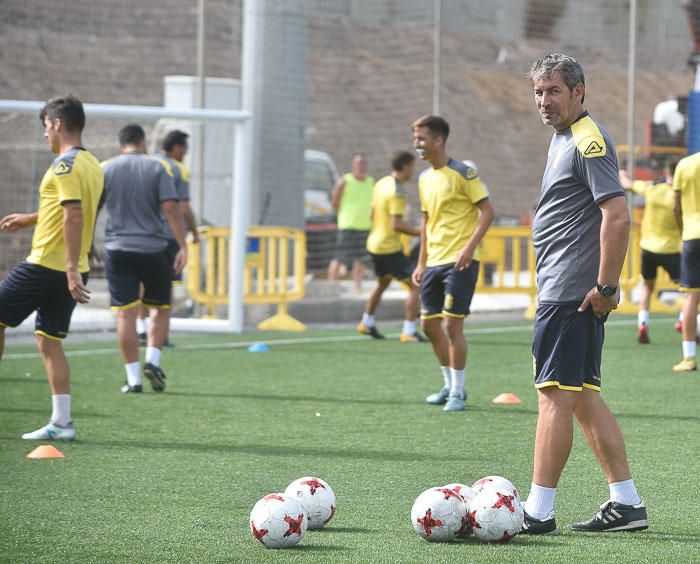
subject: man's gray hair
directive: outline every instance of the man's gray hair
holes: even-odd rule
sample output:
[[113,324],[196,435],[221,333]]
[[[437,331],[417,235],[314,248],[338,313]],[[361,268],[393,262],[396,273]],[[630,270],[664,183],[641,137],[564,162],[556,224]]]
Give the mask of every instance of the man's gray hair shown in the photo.
[[534,82],[542,78],[549,79],[555,71],[559,71],[567,87],[572,91],[576,85],[580,83],[585,85],[585,79],[583,69],[576,59],[570,56],[559,53],[553,53],[539,59],[532,64],[527,75],[530,80]]

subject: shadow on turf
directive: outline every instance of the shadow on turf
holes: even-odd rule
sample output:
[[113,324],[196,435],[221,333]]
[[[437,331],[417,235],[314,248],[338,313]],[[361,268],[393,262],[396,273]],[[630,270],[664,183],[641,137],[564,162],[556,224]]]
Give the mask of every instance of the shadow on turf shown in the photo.
[[372,529],[360,527],[335,527],[331,526],[318,529],[313,531],[315,535],[319,533],[323,534],[328,533],[378,533],[382,531],[376,529]]
[[39,376],[35,377],[12,377],[8,378],[4,377],[0,378],[0,384],[7,383],[37,384],[47,385],[47,381],[45,376],[40,377]]
[[397,404],[401,405],[417,403],[414,401],[406,401],[386,399],[387,400],[361,399],[354,398],[332,397],[306,396],[280,395],[241,393],[233,394],[210,393],[194,392],[171,392],[169,391],[167,395],[209,397],[219,399],[224,397],[238,399],[254,399],[278,401],[320,402],[337,403],[381,404]]
[[[32,414],[36,413],[45,415],[47,412],[46,408],[38,409],[40,408],[20,408],[4,407],[0,407],[0,413],[4,412],[11,413],[27,413]],[[99,413],[93,413],[77,411],[73,411],[72,414],[73,416],[82,417],[109,417],[108,415]]]

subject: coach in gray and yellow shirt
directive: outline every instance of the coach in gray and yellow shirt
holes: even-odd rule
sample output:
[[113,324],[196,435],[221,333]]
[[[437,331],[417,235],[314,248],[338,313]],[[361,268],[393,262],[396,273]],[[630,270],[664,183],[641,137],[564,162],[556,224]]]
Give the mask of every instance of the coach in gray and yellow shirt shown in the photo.
[[586,532],[634,531],[648,528],[647,512],[631,477],[622,434],[615,418],[601,398],[601,363],[605,319],[618,303],[618,283],[628,244],[630,218],[619,176],[614,144],[605,130],[584,110],[585,84],[583,69],[574,58],[554,53],[534,62],[529,72],[537,108],[544,123],[554,128],[533,225],[538,291],[538,300],[532,353],[539,407],[536,433],[532,487],[525,505],[524,534],[552,534],[556,532],[554,501],[557,485],[572,448],[574,414],[609,483],[610,497],[592,519],[571,525],[572,530]]
[[[135,323],[141,301],[152,309],[144,371],[155,391],[163,391],[165,375],[160,367],[160,356],[169,325],[172,275],[181,271],[187,260],[182,214],[178,202],[178,196],[170,167],[167,162],[146,155],[145,131],[138,124],[124,126],[119,133],[121,155],[103,163],[105,178],[104,202],[109,212],[106,234],[105,269],[109,284],[112,308],[117,311],[117,332],[124,359],[127,381],[122,391],[126,393],[142,393],[139,345]],[[179,247],[173,261],[168,259],[166,237],[160,212],[165,216]],[[140,298],[140,283],[144,286],[143,298]]]

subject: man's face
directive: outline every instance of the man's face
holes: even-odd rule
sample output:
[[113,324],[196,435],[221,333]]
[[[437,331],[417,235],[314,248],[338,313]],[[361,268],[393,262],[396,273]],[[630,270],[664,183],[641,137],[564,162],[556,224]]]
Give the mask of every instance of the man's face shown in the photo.
[[441,149],[443,145],[443,141],[441,137],[433,137],[428,128],[423,126],[413,128],[413,146],[421,160],[428,160]]
[[365,178],[367,171],[367,160],[364,156],[356,155],[353,159],[351,163],[351,171],[354,176],[358,178]]
[[582,101],[585,87],[580,83],[570,90],[564,81],[560,71],[556,71],[548,78],[541,77],[533,82],[536,105],[543,122],[559,131],[568,128],[582,112]]
[[59,138],[59,132],[61,128],[61,119],[51,120],[48,116],[44,118],[44,137],[48,142],[53,153],[58,154],[60,149]]
[[171,153],[172,158],[178,161],[182,162],[184,158],[188,151],[188,143],[184,142],[183,144],[173,146]]

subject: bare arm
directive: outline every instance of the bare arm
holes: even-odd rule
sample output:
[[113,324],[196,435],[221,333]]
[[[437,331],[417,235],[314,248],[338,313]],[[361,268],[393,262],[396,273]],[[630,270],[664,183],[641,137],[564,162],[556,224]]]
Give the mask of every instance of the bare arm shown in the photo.
[[633,182],[625,169],[621,169],[619,172],[619,179],[623,189],[627,191],[632,190],[633,186]]
[[420,286],[425,271],[427,259],[427,254],[426,243],[427,239],[426,234],[426,229],[428,217],[427,213],[423,213],[422,217],[420,235],[420,247],[418,261],[416,268],[413,273],[412,278],[413,282],[418,286]]
[[[615,197],[605,201],[599,205],[602,215],[600,238],[600,262],[597,282],[604,285],[617,286],[619,281],[627,250],[631,220],[625,197]],[[595,287],[588,293],[578,310],[583,312],[590,304],[596,317],[602,316],[617,308],[618,296],[612,296],[608,298],[603,297]]]
[[183,219],[179,203],[175,200],[167,200],[161,203],[161,208],[175,238],[180,248],[176,255],[173,267],[176,274],[180,273],[184,267],[187,261],[187,256],[186,243],[184,234]]
[[336,183],[333,189],[331,199],[331,203],[334,210],[338,211],[344,190],[345,182],[344,178],[340,177]]
[[480,212],[479,222],[475,230],[467,243],[460,252],[455,265],[455,269],[459,271],[469,268],[472,262],[474,252],[490,226],[494,218],[494,211],[489,199],[487,198],[480,201],[476,204]]
[[392,216],[391,221],[392,227],[395,231],[413,236],[421,236],[421,230],[414,228],[406,222],[404,220],[401,216]]
[[17,213],[10,214],[0,219],[0,231],[12,233],[22,228],[26,228],[37,224],[38,214],[37,212],[27,214]]
[[90,292],[84,284],[79,269],[79,262],[82,238],[83,220],[83,214],[80,204],[68,203],[63,205],[63,225],[64,241],[66,254],[65,259],[66,273],[69,291],[74,300],[79,303],[87,303],[90,298]]
[[180,206],[186,227],[192,232],[194,244],[199,242],[199,236],[196,222],[193,211],[189,202],[189,201],[184,200],[180,202]]
[[682,214],[681,197],[681,192],[677,190],[674,194],[674,215],[675,219],[680,231],[682,232],[683,226]]

